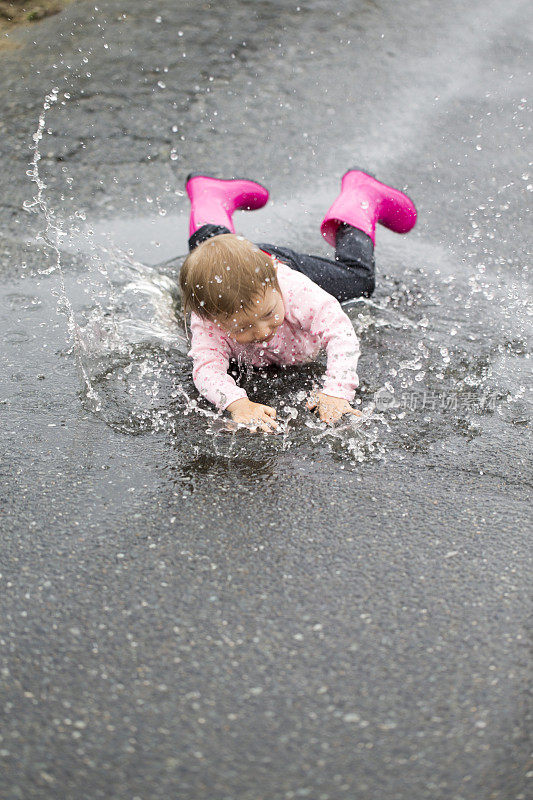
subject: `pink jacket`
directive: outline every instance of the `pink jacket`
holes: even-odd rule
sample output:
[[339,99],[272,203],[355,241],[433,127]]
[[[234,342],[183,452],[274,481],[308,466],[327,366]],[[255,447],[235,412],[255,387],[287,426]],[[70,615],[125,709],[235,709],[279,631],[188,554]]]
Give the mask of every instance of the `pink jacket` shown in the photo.
[[200,394],[222,411],[233,401],[247,396],[246,391],[236,385],[235,380],[227,374],[230,358],[258,367],[274,364],[299,364],[313,360],[323,347],[327,353],[327,367],[322,391],[326,394],[352,401],[359,382],[356,370],[360,353],[358,340],[352,325],[338,301],[308,278],[281,262],[276,261],[278,280],[285,307],[285,319],[269,342],[238,344],[214,323],[191,313],[191,348],[188,355],[193,358],[193,380]]

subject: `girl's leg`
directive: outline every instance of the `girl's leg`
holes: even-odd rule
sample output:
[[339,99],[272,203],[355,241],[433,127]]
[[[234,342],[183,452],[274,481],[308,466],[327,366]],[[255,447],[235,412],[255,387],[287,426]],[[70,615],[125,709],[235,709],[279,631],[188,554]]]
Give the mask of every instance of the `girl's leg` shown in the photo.
[[264,245],[263,248],[306,275],[340,301],[371,295],[375,286],[373,250],[376,224],[379,223],[399,233],[407,233],[415,224],[417,215],[415,206],[408,196],[396,189],[378,181],[369,173],[354,167],[342,177],[340,193],[328,211],[321,225],[322,234],[330,244],[335,245],[335,260],[299,254],[287,248]]
[[232,233],[228,228],[222,225],[212,224],[204,224],[195,231],[189,238],[188,243],[189,253],[204,241],[214,236],[221,234]]
[[369,297],[373,293],[375,286],[374,246],[371,238],[362,231],[347,224],[341,224],[336,233],[336,248],[334,260],[323,257],[299,253],[289,248],[266,244],[258,244],[259,247],[308,277],[318,285],[341,302],[363,296]]

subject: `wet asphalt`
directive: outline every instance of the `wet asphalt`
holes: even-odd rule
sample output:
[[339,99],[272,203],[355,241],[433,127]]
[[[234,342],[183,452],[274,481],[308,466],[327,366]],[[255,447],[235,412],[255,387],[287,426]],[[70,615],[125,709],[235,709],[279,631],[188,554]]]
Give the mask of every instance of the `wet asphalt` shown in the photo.
[[[527,2],[336,2],[97,2],[78,1],[59,15],[11,33],[2,44],[0,215],[1,324],[0,423],[2,488],[0,797],[5,800],[53,799],[310,800],[526,800],[532,773],[527,761],[530,742],[530,476],[526,293],[527,214],[531,201],[531,87],[527,64],[531,11]],[[65,217],[80,211],[97,231],[110,229],[144,261],[153,265],[185,252],[187,209],[182,180],[190,170],[255,177],[271,188],[271,208],[241,221],[247,235],[325,253],[318,226],[345,170],[357,163],[410,194],[419,208],[419,222],[410,236],[377,233],[378,303],[396,291],[395,310],[427,326],[430,368],[422,379],[432,391],[477,392],[475,405],[453,415],[416,410],[377,434],[387,443],[383,457],[351,462],[342,447],[311,446],[300,431],[291,450],[248,436],[234,449],[207,444],[203,421],[184,417],[173,431],[129,432],[90,410],[84,402],[59,291],[54,250],[37,238],[46,220],[21,208],[36,193],[26,169],[45,96],[55,87],[59,98],[47,114],[39,164],[48,208]],[[421,332],[383,327],[362,334],[362,387],[371,395],[420,344]],[[60,245],[62,266],[73,288],[86,272],[87,258]],[[495,400],[498,411],[479,404],[480,387]],[[451,360],[441,364],[441,347],[449,347]]]

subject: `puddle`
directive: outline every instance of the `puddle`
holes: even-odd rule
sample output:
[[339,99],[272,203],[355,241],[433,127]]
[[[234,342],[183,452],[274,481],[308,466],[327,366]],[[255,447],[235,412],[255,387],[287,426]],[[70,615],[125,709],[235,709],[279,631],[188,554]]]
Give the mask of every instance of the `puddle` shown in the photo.
[[[396,247],[393,234],[381,230],[378,248],[378,288],[372,299],[360,299],[344,304],[361,342],[360,385],[356,401],[364,416],[346,419],[329,429],[304,409],[307,396],[318,384],[325,365],[323,354],[314,365],[298,370],[245,371],[238,378],[249,394],[277,407],[280,435],[260,436],[238,428],[198,396],[192,383],[188,341],[181,318],[177,279],[187,240],[188,208],[183,190],[173,190],[184,198],[181,213],[167,214],[163,195],[145,198],[154,213],[133,218],[87,219],[86,211],[67,204],[61,211],[50,209],[39,169],[39,143],[45,127],[46,111],[58,101],[56,89],[47,96],[34,139],[34,157],[28,174],[37,192],[24,206],[42,220],[41,239],[51,264],[41,272],[67,321],[69,341],[63,355],[75,359],[81,378],[80,398],[86,409],[119,432],[127,434],[163,433],[179,441],[183,451],[191,457],[245,458],[253,451],[314,453],[326,451],[352,465],[384,457],[393,450],[419,450],[453,432],[471,440],[482,430],[474,421],[478,415],[517,425],[529,419],[528,393],[522,377],[529,312],[520,281],[502,281],[498,275],[489,276],[484,263],[468,271],[441,248],[413,239]],[[331,201],[316,193],[271,203],[259,212],[236,214],[237,230],[255,241],[295,241],[319,239],[320,211]],[[14,318],[39,310],[41,301],[30,286],[10,289],[5,298]],[[13,349],[29,340],[27,328],[9,324],[5,342]],[[83,266],[72,272],[63,266],[73,254]],[[516,404],[517,413],[502,409],[511,402]],[[63,180],[75,191],[67,172]],[[295,233],[293,219],[303,219]]]

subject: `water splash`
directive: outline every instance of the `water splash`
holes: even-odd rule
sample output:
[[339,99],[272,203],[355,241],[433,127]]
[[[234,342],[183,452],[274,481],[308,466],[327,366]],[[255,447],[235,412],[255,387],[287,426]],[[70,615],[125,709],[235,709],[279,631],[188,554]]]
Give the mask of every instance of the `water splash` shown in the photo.
[[[192,459],[208,455],[227,459],[246,458],[250,451],[268,453],[296,451],[300,454],[328,451],[352,465],[385,456],[392,447],[415,447],[454,425],[460,431],[475,429],[463,413],[403,406],[405,392],[452,392],[460,398],[475,392],[479,412],[486,411],[486,399],[497,390],[500,403],[515,403],[517,410],[512,419],[522,425],[524,388],[511,377],[507,388],[495,379],[501,374],[511,375],[508,360],[525,355],[521,351],[475,346],[482,339],[471,323],[470,308],[478,309],[477,317],[488,320],[482,309],[504,291],[508,300],[490,322],[492,329],[487,341],[518,341],[516,321],[522,329],[526,315],[521,282],[497,282],[483,263],[463,281],[432,267],[405,270],[402,280],[383,275],[379,299],[359,298],[343,305],[364,345],[361,391],[363,417],[343,418],[337,425],[328,428],[305,409],[305,400],[318,381],[302,373],[298,379],[280,377],[269,402],[278,409],[279,435],[254,434],[219,414],[196,394],[191,378],[187,336],[179,314],[178,261],[173,258],[154,269],[134,259],[131,252],[96,242],[85,209],[73,209],[62,215],[53,210],[46,196],[46,184],[39,171],[39,147],[46,125],[46,114],[58,101],[58,88],[53,88],[45,98],[32,145],[33,156],[28,174],[37,192],[23,207],[44,219],[44,228],[37,237],[52,254],[52,265],[40,274],[58,277],[58,309],[66,315],[71,346],[82,380],[82,400],[86,407],[113,428],[127,434],[160,433],[174,438]],[[242,384],[259,399],[272,392],[269,381],[243,363],[237,365]],[[68,250],[83,251],[83,269],[77,273],[63,267]],[[372,402],[381,391],[391,399],[384,407]],[[317,372],[326,365],[321,359]]]
[[[43,242],[45,248],[52,252],[52,265],[48,268],[38,271],[43,275],[47,275],[53,272],[57,273],[59,282],[58,303],[58,311],[63,311],[66,315],[69,335],[74,344],[76,350],[81,353],[83,349],[83,342],[72,305],[66,292],[64,272],[62,268],[62,247],[63,241],[67,234],[64,223],[47,201],[45,195],[46,185],[40,174],[39,167],[40,156],[39,143],[42,138],[46,123],[46,113],[58,100],[59,87],[54,87],[45,97],[37,128],[32,137],[33,143],[29,148],[34,152],[27,175],[37,187],[37,191],[31,201],[24,201],[23,207],[26,212],[40,214],[44,219],[46,227],[37,234],[37,240]],[[77,361],[88,399],[95,408],[99,406],[100,400],[92,385],[90,378],[86,370],[81,356]]]

